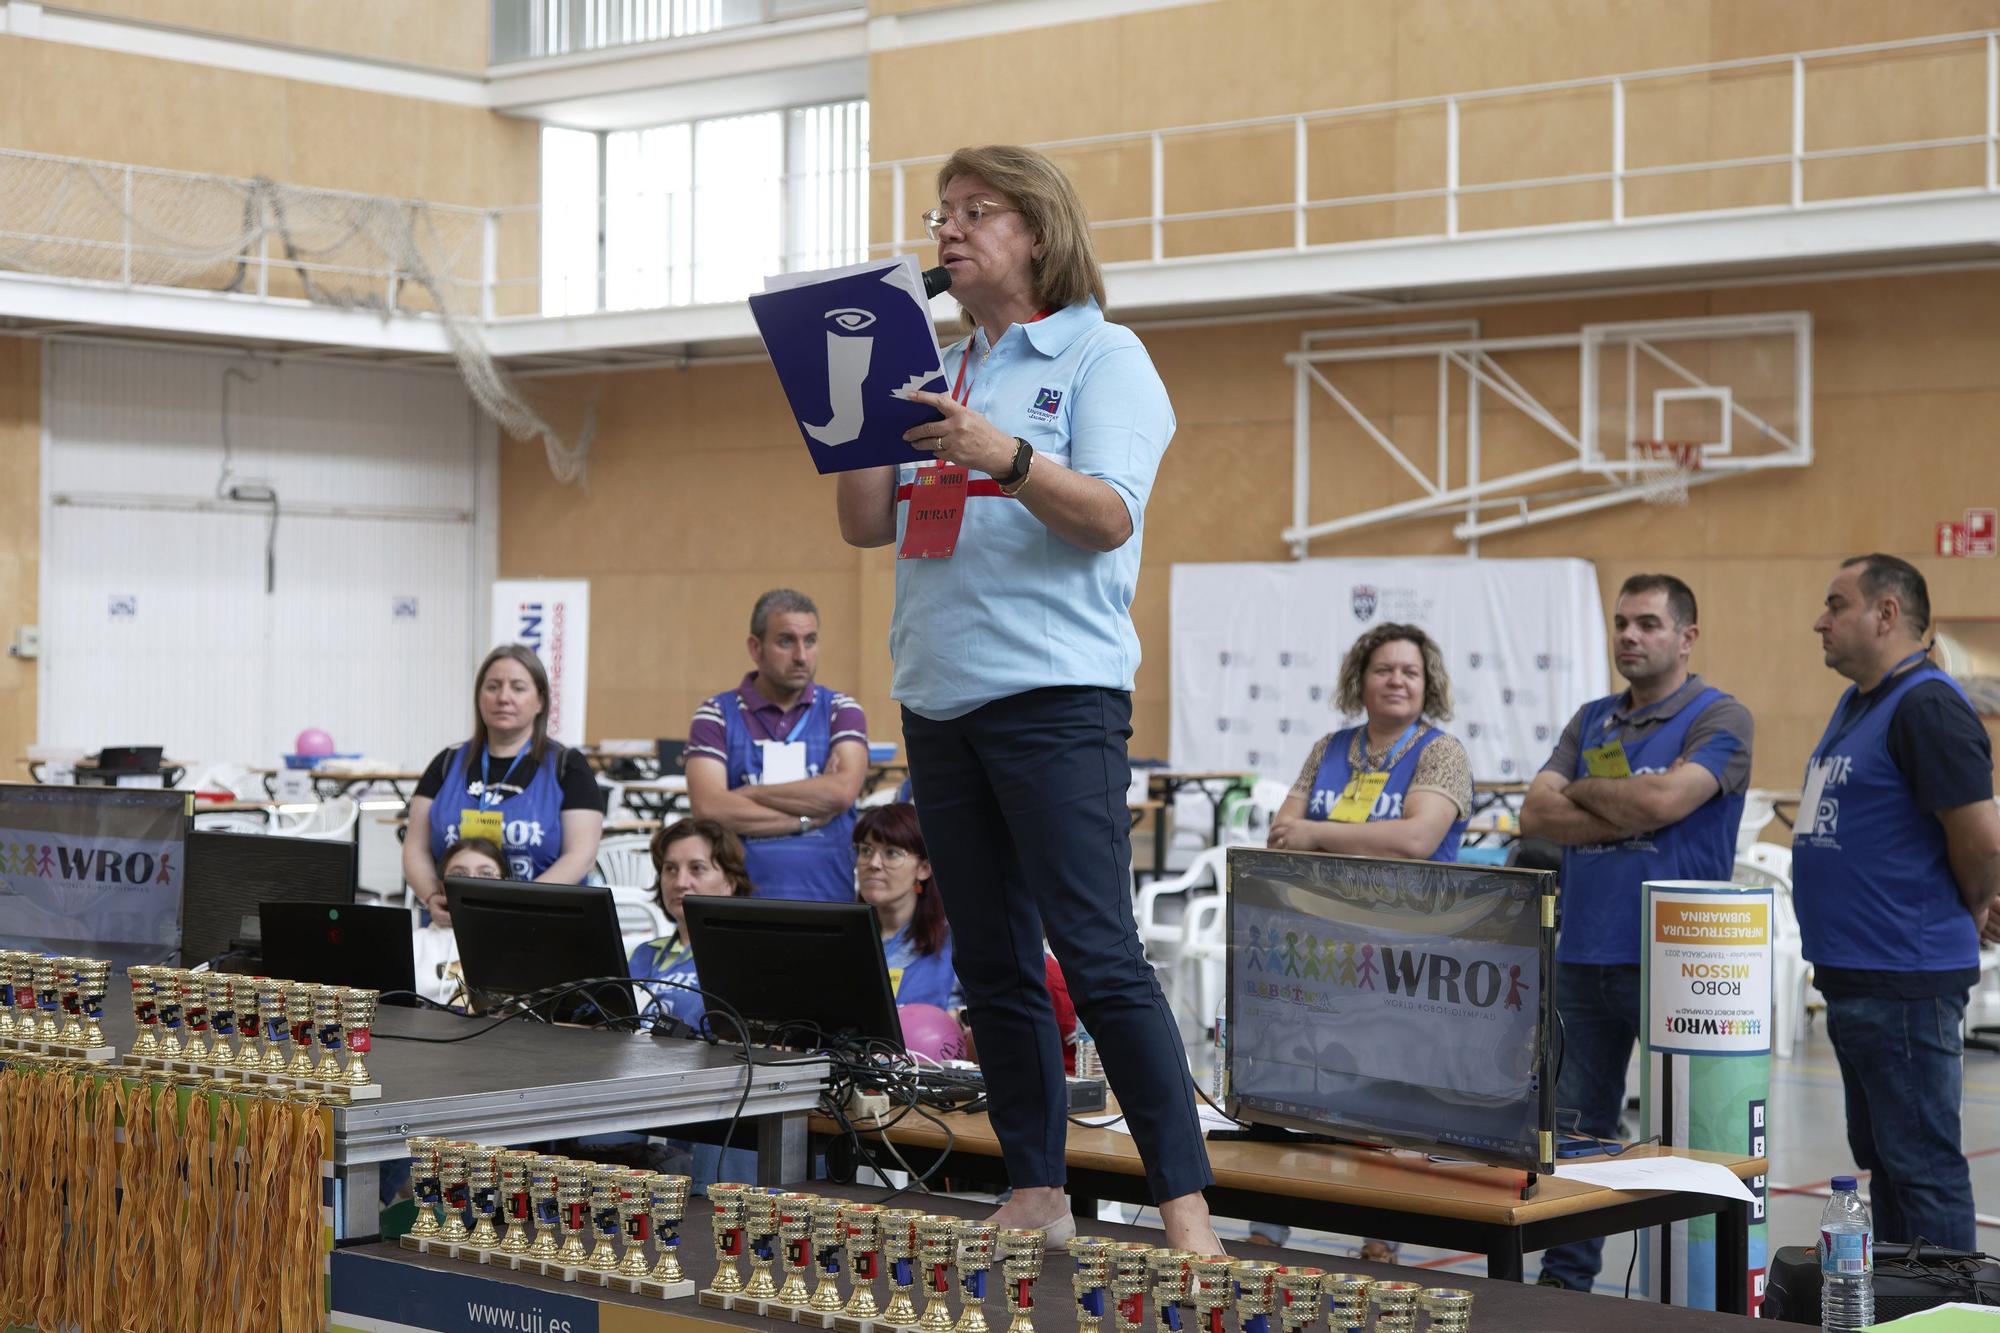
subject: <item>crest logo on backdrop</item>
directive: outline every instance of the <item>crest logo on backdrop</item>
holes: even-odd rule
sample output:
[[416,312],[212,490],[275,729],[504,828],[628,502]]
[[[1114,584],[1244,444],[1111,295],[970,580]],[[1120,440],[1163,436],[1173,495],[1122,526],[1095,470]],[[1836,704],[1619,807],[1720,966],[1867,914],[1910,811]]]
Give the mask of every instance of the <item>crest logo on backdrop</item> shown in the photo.
[[1351,605],[1353,613],[1358,621],[1366,622],[1373,616],[1378,604],[1378,591],[1373,585],[1359,584],[1351,589]]

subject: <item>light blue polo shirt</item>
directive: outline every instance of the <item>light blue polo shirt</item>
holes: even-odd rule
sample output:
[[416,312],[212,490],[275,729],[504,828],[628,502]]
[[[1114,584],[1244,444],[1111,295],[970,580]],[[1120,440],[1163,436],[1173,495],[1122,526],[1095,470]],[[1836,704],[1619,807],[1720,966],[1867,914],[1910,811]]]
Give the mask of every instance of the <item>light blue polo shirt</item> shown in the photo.
[[[946,721],[996,699],[1050,686],[1095,686],[1130,691],[1140,659],[1140,644],[1129,613],[1139,572],[1145,506],[1176,421],[1163,384],[1140,340],[1128,329],[1105,321],[1094,299],[1028,324],[1011,326],[990,349],[982,330],[943,354],[946,377],[956,380],[969,345],[969,405],[1006,433],[1027,440],[1041,456],[1111,485],[1125,501],[1134,528],[1128,541],[1111,553],[1085,550],[1059,539],[1014,498],[972,495],[953,557],[897,561],[895,609],[891,629],[893,696],[921,717]],[[908,501],[897,501],[898,546],[907,520]],[[901,466],[898,487],[911,483],[917,466]]]

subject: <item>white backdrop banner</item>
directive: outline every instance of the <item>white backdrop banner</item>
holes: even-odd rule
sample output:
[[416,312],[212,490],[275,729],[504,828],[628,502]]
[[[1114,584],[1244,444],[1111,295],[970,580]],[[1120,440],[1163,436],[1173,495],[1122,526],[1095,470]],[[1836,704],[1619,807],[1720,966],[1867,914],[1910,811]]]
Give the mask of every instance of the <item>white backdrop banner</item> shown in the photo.
[[1332,707],[1341,659],[1362,632],[1384,622],[1416,623],[1440,644],[1453,687],[1456,714],[1445,728],[1465,745],[1477,780],[1527,782],[1546,760],[1563,726],[1582,703],[1609,692],[1605,616],[1592,563],[1573,559],[1499,560],[1443,557],[1227,564],[1175,564],[1171,591],[1172,765],[1183,770],[1247,771],[1291,784],[1317,738],[1348,723]]
[[492,645],[517,643],[528,647],[541,660],[550,680],[549,735],[566,745],[579,746],[585,742],[589,628],[589,581],[543,581],[495,581],[492,599]]

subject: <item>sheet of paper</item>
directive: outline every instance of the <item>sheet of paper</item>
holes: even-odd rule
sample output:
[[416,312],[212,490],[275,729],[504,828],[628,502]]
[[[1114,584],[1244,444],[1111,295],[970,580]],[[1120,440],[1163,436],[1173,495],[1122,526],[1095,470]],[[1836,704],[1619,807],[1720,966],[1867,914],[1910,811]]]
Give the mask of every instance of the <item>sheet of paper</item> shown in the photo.
[[[1237,1124],[1204,1103],[1197,1106],[1201,1127],[1204,1134],[1212,1130],[1238,1128]],[[1096,1127],[1102,1127],[1130,1136],[1131,1131],[1127,1123],[1121,1116],[1114,1114],[1076,1116],[1077,1121]]]
[[1754,1198],[1744,1183],[1726,1168],[1718,1164],[1672,1156],[1624,1157],[1602,1161],[1557,1165],[1555,1176],[1624,1191],[1672,1191],[1700,1193],[1754,1203]]
[[1991,1333],[2000,1327],[2000,1306],[1979,1306],[1954,1302],[1882,1323],[1870,1325],[1868,1329],[1886,1329],[1909,1330],[1913,1333]]

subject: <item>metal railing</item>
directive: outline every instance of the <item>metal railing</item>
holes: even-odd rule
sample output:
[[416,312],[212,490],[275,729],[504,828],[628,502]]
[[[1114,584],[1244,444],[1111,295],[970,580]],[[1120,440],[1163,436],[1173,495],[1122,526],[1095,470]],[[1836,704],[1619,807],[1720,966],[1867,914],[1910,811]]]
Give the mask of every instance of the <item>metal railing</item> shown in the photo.
[[489,61],[493,65],[568,55],[759,25],[806,15],[865,8],[865,0],[492,0]]
[[[1626,226],[1660,219],[1821,207],[1858,201],[2000,190],[2000,33],[1980,31],[1374,103],[1360,106],[1053,141],[1038,146],[1065,167],[1082,192],[1107,263],[1164,263],[1183,258],[1589,225]],[[877,254],[921,250],[929,242],[907,229],[927,200],[942,155],[877,162],[897,234],[871,247]],[[1763,139],[1762,151],[1703,154],[1684,151],[1690,137],[1709,144]],[[1358,178],[1383,187],[1327,192],[1320,184],[1327,177]],[[1506,163],[1525,158],[1545,169],[1509,174]],[[1203,193],[1261,196],[1231,203],[1203,201]],[[1348,154],[1375,149],[1374,171]],[[1918,131],[1873,138],[1885,126]],[[1183,196],[1208,206],[1168,207]]]

